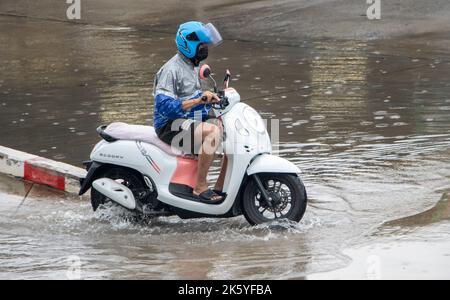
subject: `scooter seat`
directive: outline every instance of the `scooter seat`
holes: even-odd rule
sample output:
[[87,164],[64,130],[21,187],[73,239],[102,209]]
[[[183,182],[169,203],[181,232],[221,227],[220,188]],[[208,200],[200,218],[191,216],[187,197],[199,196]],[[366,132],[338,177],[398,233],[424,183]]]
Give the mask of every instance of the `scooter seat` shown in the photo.
[[99,127],[98,132],[100,136],[104,139],[109,142],[113,142],[115,140],[123,140],[140,141],[151,144],[157,147],[162,150],[166,153],[173,156],[181,156],[183,155],[182,151],[173,148],[158,138],[157,134],[154,127],[150,126],[136,125],[132,125],[120,122],[116,122],[106,126]]

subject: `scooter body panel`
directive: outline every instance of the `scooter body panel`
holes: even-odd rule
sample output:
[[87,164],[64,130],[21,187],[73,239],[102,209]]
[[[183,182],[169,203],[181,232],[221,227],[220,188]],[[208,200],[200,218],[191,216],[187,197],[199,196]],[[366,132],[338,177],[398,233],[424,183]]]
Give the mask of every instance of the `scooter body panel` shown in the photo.
[[192,201],[175,196],[170,192],[169,187],[177,169],[177,157],[168,155],[154,145],[139,142],[129,141],[118,141],[113,143],[101,142],[95,147],[94,151],[91,155],[91,159],[96,162],[120,166],[134,169],[151,178],[155,184],[158,194],[158,200],[168,205],[182,209],[208,215],[222,215],[227,213],[233,205],[246,169],[232,160],[228,171],[232,165],[241,167],[239,168],[234,167],[232,174],[235,174],[235,180],[229,184],[227,190],[232,191],[221,205],[213,205]]
[[130,168],[138,171],[142,174],[147,176],[153,179],[157,186],[168,186],[177,167],[177,160],[176,156],[170,155],[152,144],[145,143],[138,141],[131,141],[122,140],[111,143],[105,142],[100,142],[94,149],[91,155],[91,160],[97,162]]

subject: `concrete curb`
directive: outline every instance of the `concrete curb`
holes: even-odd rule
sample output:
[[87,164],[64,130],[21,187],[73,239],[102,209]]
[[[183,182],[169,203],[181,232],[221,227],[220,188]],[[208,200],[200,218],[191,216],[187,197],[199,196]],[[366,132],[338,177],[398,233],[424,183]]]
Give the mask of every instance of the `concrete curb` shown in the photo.
[[56,189],[64,191],[70,194],[78,195],[79,187],[80,189],[79,179],[86,177],[86,171],[81,168],[48,159],[9,148],[0,146],[0,173],[24,179],[25,180],[39,184],[46,185]]

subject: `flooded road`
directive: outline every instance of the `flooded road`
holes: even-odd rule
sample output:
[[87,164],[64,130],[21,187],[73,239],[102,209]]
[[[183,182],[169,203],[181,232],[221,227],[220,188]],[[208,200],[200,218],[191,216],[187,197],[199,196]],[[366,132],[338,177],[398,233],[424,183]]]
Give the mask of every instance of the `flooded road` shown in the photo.
[[[450,188],[450,70],[449,33],[404,36],[394,40],[339,40],[327,38],[309,38],[294,46],[229,39],[219,48],[213,50],[208,61],[219,77],[229,67],[234,76],[232,84],[240,93],[245,102],[256,108],[266,119],[280,119],[279,154],[300,166],[311,199],[307,212],[301,224],[280,223],[251,228],[244,219],[183,221],[174,217],[138,223],[116,211],[93,214],[88,201],[73,199],[34,185],[27,200],[22,199],[31,185],[0,177],[0,279],[21,278],[66,278],[69,255],[81,258],[83,278],[284,279],[302,279],[314,274],[351,266],[352,259],[365,261],[368,255],[378,255],[388,267],[401,268],[390,261],[383,244],[391,245],[399,251],[421,252],[424,245],[435,245],[439,251],[430,252],[442,266],[448,265],[450,250],[448,246],[449,207],[447,193]],[[97,126],[116,121],[151,125],[153,108],[151,95],[153,76],[163,62],[174,54],[173,36],[162,32],[156,33],[141,28],[112,25],[82,25],[38,19],[0,16],[0,144],[76,165],[87,158],[98,138],[95,132]],[[450,274],[425,261],[430,270],[417,270],[421,274],[434,271],[438,278],[450,278]],[[350,277],[365,278],[366,273],[348,271]]]

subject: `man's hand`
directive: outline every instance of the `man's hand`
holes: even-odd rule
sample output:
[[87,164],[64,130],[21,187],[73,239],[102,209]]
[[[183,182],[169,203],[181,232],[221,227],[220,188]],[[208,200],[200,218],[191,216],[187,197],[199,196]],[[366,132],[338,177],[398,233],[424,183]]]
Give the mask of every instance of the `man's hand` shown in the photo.
[[184,111],[188,111],[193,107],[204,104],[211,104],[220,102],[220,98],[215,94],[209,91],[204,91],[202,96],[199,98],[194,99],[185,101],[182,102],[182,108]]
[[201,96],[201,101],[204,103],[209,103],[211,104],[220,102],[220,100],[218,96],[216,94],[209,91],[204,91],[202,97]]

